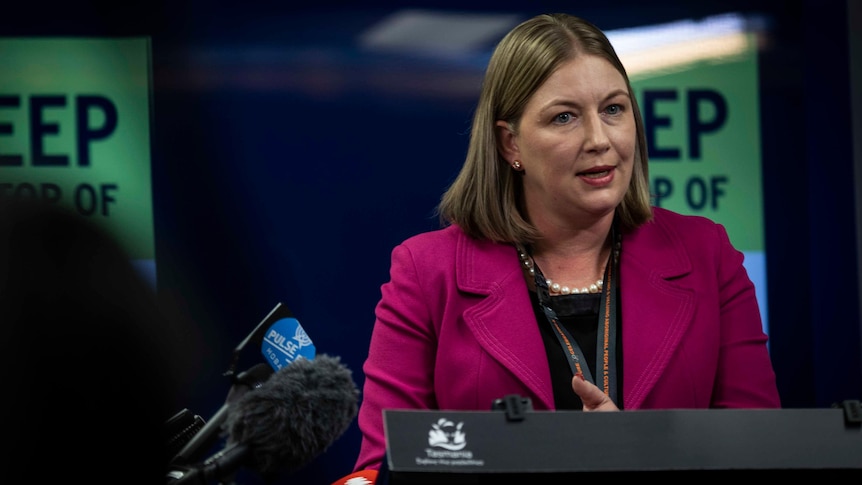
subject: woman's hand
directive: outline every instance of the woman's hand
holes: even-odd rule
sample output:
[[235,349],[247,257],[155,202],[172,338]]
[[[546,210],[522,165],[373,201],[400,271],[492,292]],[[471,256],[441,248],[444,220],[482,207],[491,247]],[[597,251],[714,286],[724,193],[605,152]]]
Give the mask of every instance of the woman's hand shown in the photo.
[[619,411],[619,409],[609,397],[595,385],[585,380],[582,374],[577,374],[572,379],[572,387],[574,392],[579,396],[583,403],[583,411]]

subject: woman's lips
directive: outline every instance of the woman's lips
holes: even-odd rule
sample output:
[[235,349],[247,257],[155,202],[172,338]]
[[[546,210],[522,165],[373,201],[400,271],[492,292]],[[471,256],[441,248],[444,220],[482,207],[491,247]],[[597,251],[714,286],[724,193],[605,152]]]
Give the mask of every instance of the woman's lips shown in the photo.
[[577,174],[583,181],[591,185],[598,186],[607,185],[613,180],[615,171],[614,167],[596,167],[598,168],[588,170]]

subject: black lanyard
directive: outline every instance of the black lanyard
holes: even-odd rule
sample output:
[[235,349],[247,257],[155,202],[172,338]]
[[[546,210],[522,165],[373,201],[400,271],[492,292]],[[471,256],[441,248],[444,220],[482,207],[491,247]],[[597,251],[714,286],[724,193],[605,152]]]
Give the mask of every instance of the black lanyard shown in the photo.
[[616,305],[618,297],[619,262],[620,242],[617,231],[613,230],[612,252],[605,269],[602,287],[599,314],[599,328],[597,332],[596,371],[601,378],[599,382],[595,380],[586,364],[584,354],[575,340],[562,324],[550,304],[550,292],[545,278],[537,264],[533,260],[533,265],[539,303],[543,310],[568,360],[573,375],[582,374],[584,379],[595,384],[619,406],[617,388],[617,370],[616,366],[617,346],[617,316]]

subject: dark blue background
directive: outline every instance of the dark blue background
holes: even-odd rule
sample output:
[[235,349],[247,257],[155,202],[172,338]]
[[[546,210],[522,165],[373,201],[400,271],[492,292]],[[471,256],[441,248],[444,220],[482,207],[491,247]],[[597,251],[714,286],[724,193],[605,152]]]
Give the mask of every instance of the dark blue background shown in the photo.
[[[859,295],[846,4],[842,1],[604,1],[579,5],[568,2],[381,2],[317,2],[288,6],[288,2],[90,2],[17,6],[0,21],[1,35],[146,35],[152,38],[153,82],[153,175],[157,271],[160,296],[194,324],[186,346],[193,359],[185,391],[176,404],[208,418],[224,401],[229,386],[224,377],[233,348],[279,301],[290,307],[322,353],[340,356],[360,385],[380,285],[387,280],[390,248],[411,234],[437,227],[432,211],[442,191],[457,173],[466,151],[469,123],[492,41],[483,53],[449,60],[366,53],[356,45],[357,34],[401,7],[516,14],[524,18],[546,11],[566,11],[586,17],[607,30],[731,12],[760,13],[771,19],[769,41],[761,56],[761,113],[770,346],[785,407],[826,407],[839,400],[862,398]],[[285,478],[284,483],[328,484],[349,472],[360,442],[356,424],[307,467]]]

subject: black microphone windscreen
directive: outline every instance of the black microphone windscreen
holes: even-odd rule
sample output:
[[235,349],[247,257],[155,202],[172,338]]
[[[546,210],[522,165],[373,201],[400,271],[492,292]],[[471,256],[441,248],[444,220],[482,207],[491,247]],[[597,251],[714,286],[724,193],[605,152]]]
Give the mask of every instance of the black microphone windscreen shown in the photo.
[[309,463],[345,432],[357,414],[359,390],[353,380],[351,371],[341,363],[339,358],[321,354],[312,359],[299,359],[277,371],[264,385],[245,394],[232,406],[225,424],[229,443],[248,445],[250,451],[249,466],[263,476],[270,476],[282,470],[295,470]]

